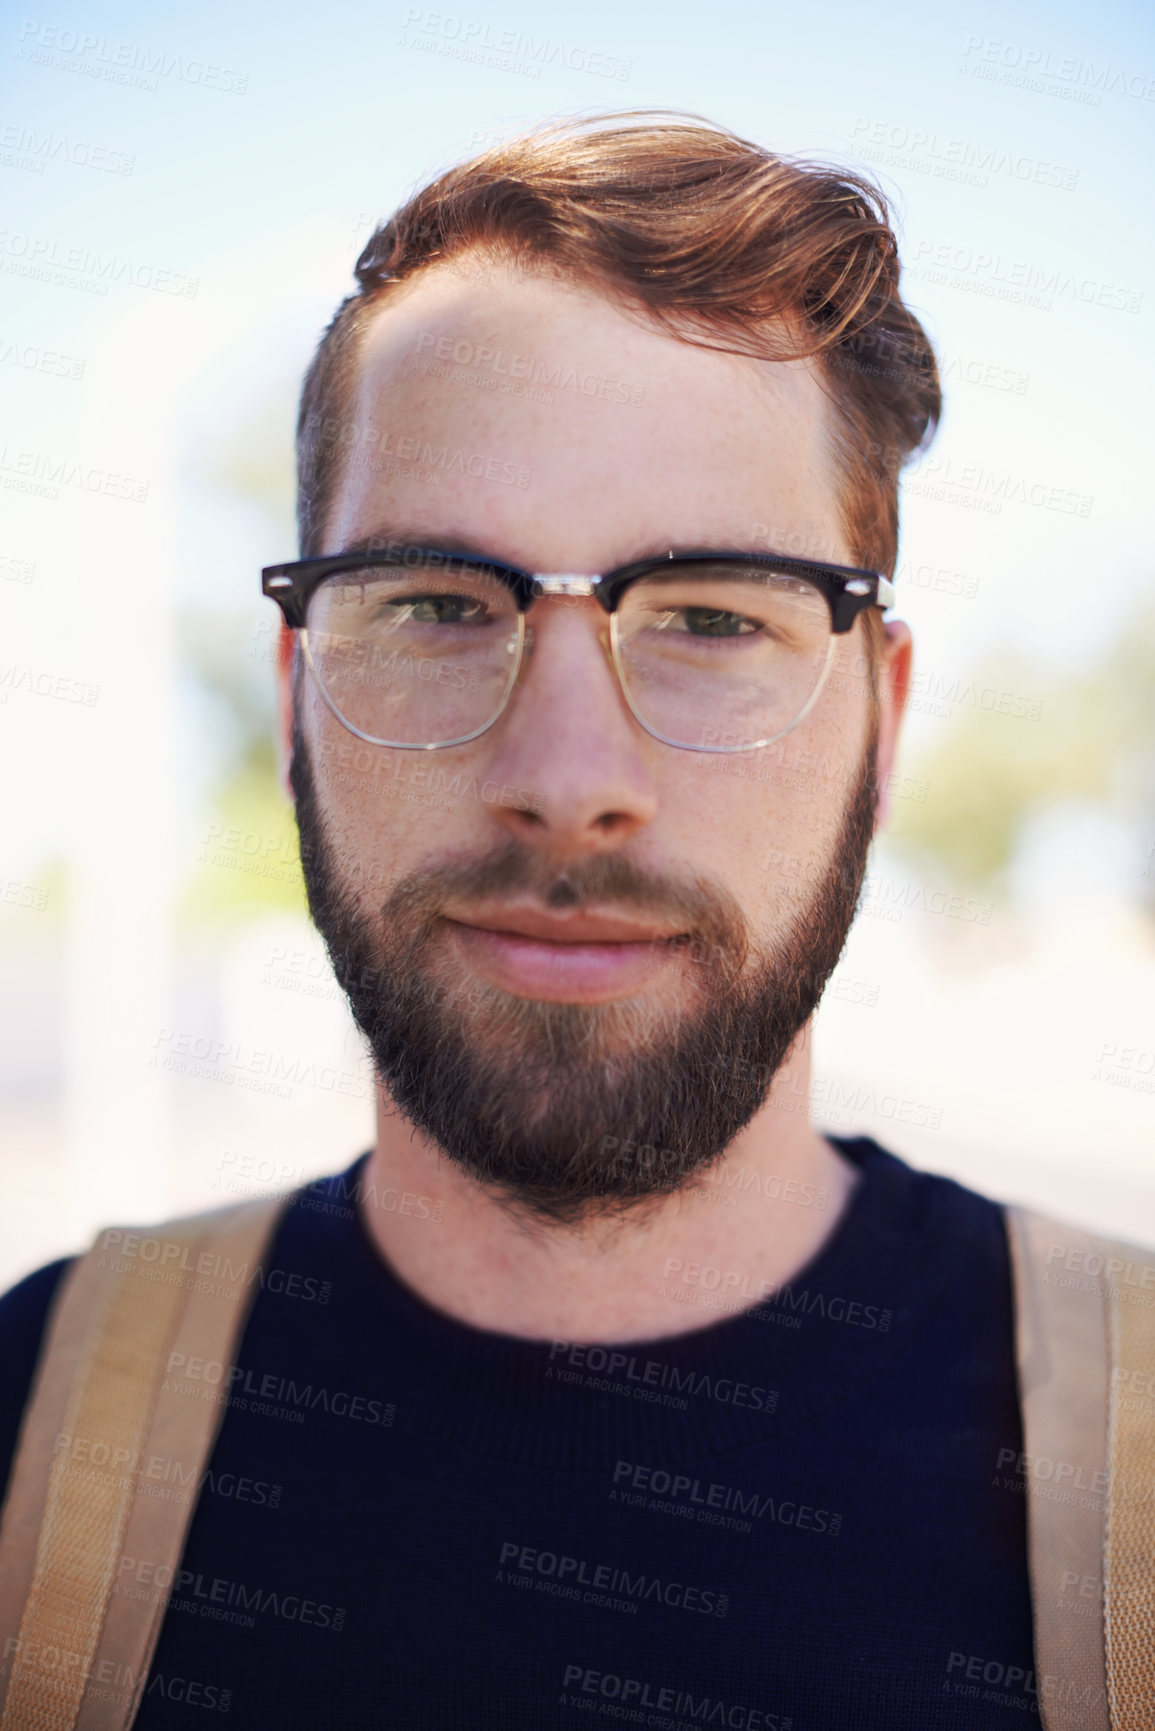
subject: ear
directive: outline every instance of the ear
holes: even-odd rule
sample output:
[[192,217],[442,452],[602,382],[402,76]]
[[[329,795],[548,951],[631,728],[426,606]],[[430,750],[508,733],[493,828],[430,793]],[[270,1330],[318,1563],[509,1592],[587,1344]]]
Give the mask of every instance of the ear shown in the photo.
[[884,622],[885,639],[878,666],[879,701],[879,734],[876,758],[876,792],[875,833],[884,826],[890,811],[890,780],[896,757],[900,730],[909,692],[913,645],[909,627],[902,621]]
[[275,653],[274,672],[276,684],[277,708],[277,772],[280,786],[290,804],[295,803],[289,776],[292,753],[293,709],[293,668],[296,645],[296,634],[282,620]]

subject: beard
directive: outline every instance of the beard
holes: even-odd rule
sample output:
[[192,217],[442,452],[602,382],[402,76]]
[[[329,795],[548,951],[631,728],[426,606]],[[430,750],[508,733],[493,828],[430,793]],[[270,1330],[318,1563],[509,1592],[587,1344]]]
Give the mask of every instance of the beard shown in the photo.
[[[427,862],[395,884],[376,915],[361,905],[350,874],[343,878],[320,812],[308,749],[295,712],[290,771],[309,907],[357,1024],[368,1041],[377,1076],[406,1120],[513,1211],[567,1226],[595,1214],[621,1213],[699,1181],[764,1103],[772,1082],[813,1011],[841,954],[857,907],[875,821],[877,717],[844,808],[836,846],[810,886],[782,881],[775,893],[790,909],[773,938],[756,943],[733,896],[716,881],[644,870],[622,852],[606,853],[558,868],[514,837],[477,856],[456,854]],[[679,1014],[661,1006],[661,992],[603,1004],[570,1004],[518,998],[465,972],[445,942],[443,907],[497,894],[526,894],[553,911],[599,906],[664,920],[685,935],[671,941],[698,1003]]]

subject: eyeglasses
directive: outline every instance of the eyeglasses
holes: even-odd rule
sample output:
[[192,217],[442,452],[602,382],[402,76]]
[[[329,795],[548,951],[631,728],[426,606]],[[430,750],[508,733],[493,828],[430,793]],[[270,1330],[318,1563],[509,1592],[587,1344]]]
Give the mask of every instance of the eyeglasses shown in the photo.
[[406,544],[270,566],[262,571],[262,592],[278,602],[288,627],[300,631],[304,657],[327,707],[351,733],[370,743],[402,749],[438,749],[468,743],[493,726],[508,704],[533,635],[525,614],[538,597],[594,598],[609,617],[610,657],[630,712],[649,734],[667,745],[700,752],[740,752],[771,744],[798,724],[816,701],[831,667],[836,637],[848,633],[862,610],[894,605],[894,587],[876,572],[769,554],[737,552],[690,552],[637,562],[600,575],[535,574],[485,558]]

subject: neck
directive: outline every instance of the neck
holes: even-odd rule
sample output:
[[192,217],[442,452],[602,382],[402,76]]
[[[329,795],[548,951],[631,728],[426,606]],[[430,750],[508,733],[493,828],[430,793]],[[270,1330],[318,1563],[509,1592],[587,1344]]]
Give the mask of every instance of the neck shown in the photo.
[[388,1093],[379,1088],[377,1138],[367,1170],[362,1216],[374,1244],[399,1278],[431,1306],[472,1327],[526,1338],[608,1343],[654,1339],[700,1329],[749,1307],[804,1267],[831,1234],[857,1181],[856,1172],[809,1123],[810,1038],[806,1028],[775,1079],[763,1107],[702,1178],[671,1195],[650,1200],[623,1215],[590,1217],[575,1225],[558,1226],[514,1209],[464,1172],[401,1117]]

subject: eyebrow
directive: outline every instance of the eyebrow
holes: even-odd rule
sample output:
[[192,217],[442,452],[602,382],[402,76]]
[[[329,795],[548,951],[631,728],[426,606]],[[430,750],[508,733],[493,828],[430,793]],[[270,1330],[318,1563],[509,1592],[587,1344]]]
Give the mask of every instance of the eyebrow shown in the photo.
[[353,556],[408,547],[420,547],[435,551],[482,556],[480,548],[474,540],[453,532],[440,532],[390,525],[378,525],[373,531],[345,545],[330,557]]
[[[354,557],[380,551],[418,546],[433,552],[470,556],[521,571],[529,571],[529,567],[507,558],[486,551],[474,540],[458,532],[437,532],[389,524],[380,524],[370,533],[351,542],[329,557]],[[719,553],[757,550],[737,548],[731,542],[714,546],[700,541],[683,547],[663,541],[641,543],[629,558],[617,560],[610,569],[619,569],[649,560],[663,560],[670,556],[677,557],[684,553]]]

